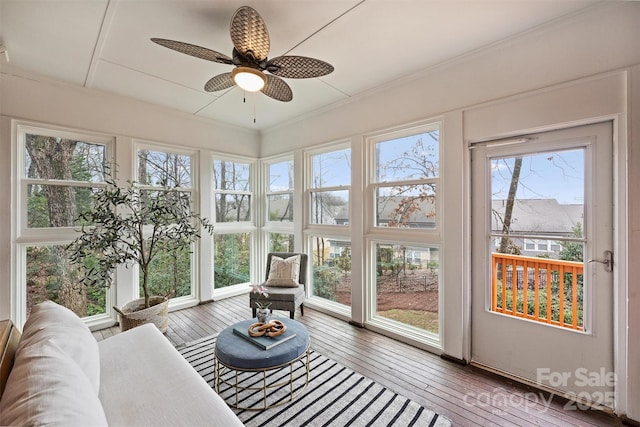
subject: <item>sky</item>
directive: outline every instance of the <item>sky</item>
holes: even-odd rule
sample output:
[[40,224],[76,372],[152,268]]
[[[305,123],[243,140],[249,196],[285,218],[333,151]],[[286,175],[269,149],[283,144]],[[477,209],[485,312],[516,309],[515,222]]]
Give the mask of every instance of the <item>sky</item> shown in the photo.
[[[584,204],[584,167],[585,161],[583,148],[571,150],[532,154],[524,157],[522,164],[516,199],[542,199],[555,198],[560,204]],[[509,189],[514,161],[514,157],[492,159],[492,199],[506,199]]]

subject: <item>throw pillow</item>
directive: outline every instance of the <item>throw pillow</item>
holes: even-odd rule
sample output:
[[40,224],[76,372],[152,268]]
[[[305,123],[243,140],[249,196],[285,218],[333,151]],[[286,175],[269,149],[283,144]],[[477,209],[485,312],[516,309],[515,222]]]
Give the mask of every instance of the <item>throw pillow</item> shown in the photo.
[[107,422],[102,405],[91,383],[77,363],[52,341],[44,340],[23,349],[16,357],[13,368],[7,381],[6,388],[0,401],[0,425],[24,426],[28,425],[35,426],[106,426]]
[[266,284],[267,286],[280,287],[295,287],[299,286],[300,259],[300,255],[296,255],[285,259],[277,256],[272,256],[270,266],[269,275]]
[[92,384],[96,395],[99,391],[100,381],[100,360],[98,343],[85,323],[74,313],[65,307],[50,301],[45,301],[34,306],[24,326],[22,336],[16,351],[16,357],[24,349],[45,341],[51,341],[76,362]]

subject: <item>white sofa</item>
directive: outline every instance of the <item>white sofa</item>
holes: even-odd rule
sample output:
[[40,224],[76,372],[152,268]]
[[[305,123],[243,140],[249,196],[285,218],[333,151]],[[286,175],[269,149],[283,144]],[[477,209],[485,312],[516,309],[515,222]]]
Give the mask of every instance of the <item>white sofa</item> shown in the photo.
[[152,324],[143,325],[98,342],[83,322],[71,311],[52,302],[44,302],[34,307],[26,323],[22,334],[0,333],[4,346],[1,350],[0,425],[111,426],[238,426],[243,425],[228,406]]

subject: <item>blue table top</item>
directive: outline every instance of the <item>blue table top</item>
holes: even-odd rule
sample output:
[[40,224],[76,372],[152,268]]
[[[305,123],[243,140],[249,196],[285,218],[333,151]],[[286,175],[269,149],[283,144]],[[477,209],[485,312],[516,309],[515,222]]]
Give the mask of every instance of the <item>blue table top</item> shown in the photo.
[[234,333],[233,328],[239,327],[248,329],[251,324],[256,323],[256,319],[245,320],[228,327],[219,334],[216,340],[215,355],[218,360],[229,367],[241,369],[262,369],[275,367],[289,362],[300,356],[307,350],[310,341],[307,329],[303,324],[292,319],[276,317],[271,317],[283,322],[287,327],[287,331],[295,332],[295,337],[268,350],[264,350]]

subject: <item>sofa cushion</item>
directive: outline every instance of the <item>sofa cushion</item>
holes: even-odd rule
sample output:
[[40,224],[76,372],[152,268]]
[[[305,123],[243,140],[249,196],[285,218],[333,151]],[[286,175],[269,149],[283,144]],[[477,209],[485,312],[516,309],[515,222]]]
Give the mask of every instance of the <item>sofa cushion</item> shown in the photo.
[[93,386],[77,363],[53,340],[45,340],[23,348],[17,355],[5,390],[0,401],[0,425],[92,426],[106,426],[107,423],[103,409]]
[[205,381],[171,344],[167,338],[152,324],[144,324],[99,342],[102,378],[99,396],[110,426],[178,426],[244,426],[224,401]]
[[100,366],[98,344],[85,323],[72,311],[51,301],[45,301],[34,306],[25,324],[20,342],[16,352],[18,356],[23,349],[45,341],[50,341],[56,344],[59,349],[67,354],[80,368],[84,372],[94,389],[94,394],[98,393],[100,385]]
[[272,256],[269,270],[269,274],[266,282],[266,286],[275,287],[290,287],[294,288],[299,286],[300,259],[300,255],[296,255],[285,259],[274,255]]

